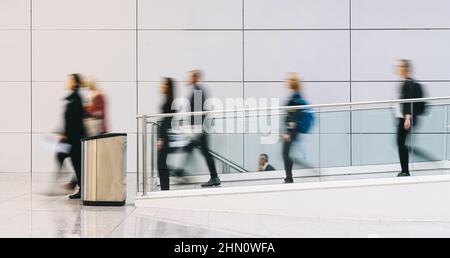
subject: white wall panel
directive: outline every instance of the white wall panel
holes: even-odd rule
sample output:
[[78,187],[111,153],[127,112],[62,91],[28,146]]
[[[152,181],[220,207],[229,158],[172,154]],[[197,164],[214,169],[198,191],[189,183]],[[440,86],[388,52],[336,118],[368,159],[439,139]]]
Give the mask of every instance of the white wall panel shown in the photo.
[[195,69],[202,69],[205,75],[204,79],[211,81],[227,81],[231,80],[235,81],[242,80],[242,33],[233,31],[141,31],[139,35],[139,79],[142,81],[160,81],[161,77],[166,76],[173,77],[178,80],[186,80],[188,71]]
[[325,134],[320,136],[320,167],[341,167],[350,166],[351,155],[350,136],[349,134]]
[[[443,160],[445,159],[443,151],[445,147],[445,135],[441,134],[418,134],[413,137],[412,143],[414,147],[414,153],[411,157],[410,162],[416,162],[437,161]],[[420,155],[417,153],[421,153]]]
[[[140,82],[138,86],[138,114],[156,114],[161,113],[161,106],[163,103],[163,97],[160,91],[160,82],[148,82],[144,83]],[[179,91],[177,86],[176,90]]]
[[[160,91],[160,82],[143,82],[139,84],[139,114],[157,114],[161,112],[161,106],[164,98]],[[214,98],[219,99],[225,106],[227,98],[242,98],[243,94],[242,83],[236,82],[206,82],[202,83],[209,98]],[[175,82],[175,98],[189,98],[192,93],[192,88],[185,82]]]
[[136,83],[98,83],[104,93],[106,99],[107,111],[108,127],[110,132],[127,133],[136,132],[136,96]]
[[242,0],[155,0],[138,0],[139,12],[139,20],[138,24],[140,29],[240,29],[242,26]]
[[[302,92],[304,93],[304,97],[312,104],[346,103],[350,101],[350,97],[349,93],[350,89],[350,84],[346,82],[304,82],[302,85]],[[275,83],[271,82],[245,82],[245,97],[249,98],[253,97],[258,98],[278,98],[281,105],[284,105],[291,93],[288,89],[285,82],[279,82]],[[326,92],[333,92],[333,94],[323,94]]]
[[356,0],[352,2],[352,27],[365,29],[372,28],[450,28],[450,17],[447,12],[450,10],[450,2],[447,0],[394,0]]
[[397,148],[395,134],[354,134],[352,140],[352,158],[353,164],[357,166],[362,165],[366,165],[389,164],[398,163],[399,161]]
[[33,80],[42,81],[60,81],[65,80],[67,74],[78,72],[79,73],[95,75],[100,81],[135,81],[136,60],[135,55],[135,32],[127,31],[35,31],[33,37]]
[[245,0],[245,28],[248,29],[345,29],[349,28],[349,0]]
[[0,3],[0,29],[6,28],[9,29],[26,29],[30,28],[30,0],[2,0]]
[[286,72],[299,72],[304,80],[311,81],[346,81],[350,79],[349,76],[350,69],[349,62],[349,54],[350,48],[348,31],[250,31],[245,33],[245,80],[250,81],[276,81],[284,79]]
[[33,28],[42,29],[129,29],[135,28],[136,19],[135,0],[47,0],[33,0]]
[[0,83],[0,92],[3,92],[0,95],[0,102],[2,106],[0,110],[0,116],[3,122],[0,125],[0,132],[29,132],[31,124],[31,92],[30,83],[17,83],[9,82],[7,83]]
[[29,81],[30,79],[30,32],[23,30],[5,30],[0,32],[0,81]]
[[[352,82],[352,100],[356,102],[371,101],[377,101],[394,99],[398,99],[399,95],[398,93],[401,86],[401,82]],[[450,96],[450,82],[421,82],[422,85],[427,97],[437,97]]]
[[32,105],[33,113],[33,132],[62,132],[64,129],[63,117],[64,113],[65,102],[64,98],[68,96],[71,92],[66,87],[64,82],[57,83],[53,82],[39,83],[35,82],[33,85],[33,107]]
[[31,167],[30,158],[31,151],[30,144],[30,134],[12,133],[0,133],[0,142],[2,143],[2,147],[0,149],[0,172],[17,172],[26,173],[30,172]]
[[408,59],[412,60],[414,77],[423,80],[446,80],[450,79],[450,75],[447,64],[450,57],[450,51],[447,50],[450,43],[450,31],[399,31],[396,30],[392,31],[354,31],[352,34],[352,79],[358,81],[365,80],[396,80],[400,78],[393,72],[398,59]]

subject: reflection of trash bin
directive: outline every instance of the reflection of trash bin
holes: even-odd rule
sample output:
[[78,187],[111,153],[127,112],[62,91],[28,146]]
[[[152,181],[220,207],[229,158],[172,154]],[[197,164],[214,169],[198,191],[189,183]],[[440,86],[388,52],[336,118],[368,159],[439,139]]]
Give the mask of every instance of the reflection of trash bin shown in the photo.
[[126,196],[126,172],[127,134],[103,134],[97,136],[89,137],[82,140],[82,197],[83,205],[94,206],[121,206],[125,204]]

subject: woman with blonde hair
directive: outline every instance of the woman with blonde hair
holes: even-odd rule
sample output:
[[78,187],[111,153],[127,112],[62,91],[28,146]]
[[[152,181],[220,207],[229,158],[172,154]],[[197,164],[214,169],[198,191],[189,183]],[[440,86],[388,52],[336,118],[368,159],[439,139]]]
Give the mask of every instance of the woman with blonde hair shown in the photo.
[[[283,148],[282,153],[286,174],[285,183],[293,183],[293,177],[292,172],[294,161],[291,157],[290,153],[293,142],[297,140],[299,133],[308,133],[314,122],[314,116],[310,109],[293,109],[287,111],[285,123],[285,131],[282,135],[283,143]],[[298,74],[294,73],[288,73],[287,84],[292,93],[286,105],[287,106],[293,106],[308,105],[301,93],[301,83]],[[300,162],[296,159],[296,163],[302,163],[307,167],[311,167],[304,162]]]
[[99,89],[95,80],[91,77],[85,80],[84,86],[88,88],[92,94],[92,100],[90,104],[86,106],[86,112],[88,116],[90,121],[88,126],[90,131],[90,135],[97,135],[107,133],[106,112],[106,101],[103,93]]

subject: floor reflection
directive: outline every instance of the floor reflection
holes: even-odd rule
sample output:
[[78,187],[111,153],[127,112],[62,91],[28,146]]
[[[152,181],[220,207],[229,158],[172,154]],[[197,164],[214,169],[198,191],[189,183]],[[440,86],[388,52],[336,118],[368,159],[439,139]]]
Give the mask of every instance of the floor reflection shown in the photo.
[[[45,194],[47,190],[52,188],[54,183],[52,175],[39,174],[33,176],[32,180],[29,175],[0,173],[0,237],[26,237],[91,238],[95,237],[126,238],[136,237],[155,238],[203,238],[212,237],[217,238],[246,237],[376,237],[450,237],[450,221],[427,222],[399,221],[359,221],[339,219],[309,218],[255,214],[246,214],[223,212],[193,211],[173,209],[145,208],[135,208],[130,200],[125,207],[83,207],[79,201],[68,200],[65,194]],[[133,196],[134,189],[131,189],[129,196]]]

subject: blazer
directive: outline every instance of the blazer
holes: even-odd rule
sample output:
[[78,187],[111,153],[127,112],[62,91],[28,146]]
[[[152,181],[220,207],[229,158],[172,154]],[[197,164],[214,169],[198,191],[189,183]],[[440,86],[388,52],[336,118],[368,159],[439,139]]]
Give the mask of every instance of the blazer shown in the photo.
[[[296,124],[299,110],[288,110],[287,113],[285,121],[285,128],[287,132],[292,133],[296,131]],[[298,92],[294,92],[289,99],[286,104],[286,106],[296,106],[301,105],[301,100],[302,98],[300,93]]]
[[[406,99],[421,98],[422,96],[422,90],[420,84],[419,84],[414,80],[410,78],[406,79],[401,87],[400,94],[400,98],[402,99]],[[413,112],[412,107],[416,106],[415,102],[412,106],[411,103],[403,103],[401,108],[403,115],[416,115],[411,113]]]
[[[205,90],[203,86],[199,84],[195,84],[194,86],[193,84],[193,91],[191,96],[189,99],[191,112],[199,112],[206,111],[204,108],[204,104],[207,98],[207,95]],[[191,125],[202,125],[204,120],[206,116],[202,115],[203,116],[197,115],[199,116],[191,116]]]
[[[171,127],[172,119],[172,117],[165,117],[160,120],[160,125],[157,130],[157,134],[159,139],[164,139],[168,140],[168,131]],[[168,98],[167,97],[164,103],[161,108],[162,113],[165,114],[170,113],[174,113],[174,110],[172,110],[172,99]]]
[[83,119],[85,116],[85,112],[82,104],[82,100],[79,94],[79,90],[75,88],[69,96],[64,99],[68,102],[65,107],[64,118],[65,124],[64,131],[64,135],[66,138],[68,143],[73,144],[81,144],[80,140],[86,137],[86,131],[83,123]]

